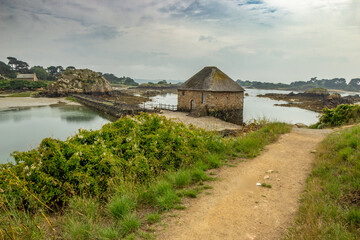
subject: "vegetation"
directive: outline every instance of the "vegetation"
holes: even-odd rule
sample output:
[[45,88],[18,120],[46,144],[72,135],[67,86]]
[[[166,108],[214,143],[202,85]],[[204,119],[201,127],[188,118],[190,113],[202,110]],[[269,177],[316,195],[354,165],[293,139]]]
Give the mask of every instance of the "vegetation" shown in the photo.
[[138,84],[132,78],[126,77],[124,76],[120,78],[115,76],[114,74],[106,73],[101,75],[108,80],[111,84],[119,84],[131,86],[137,86]]
[[[10,80],[8,79],[14,80],[19,72],[24,74],[35,73],[39,80],[48,81],[56,81],[61,74],[72,71],[77,69],[73,66],[69,66],[65,68],[61,66],[50,66],[46,68],[39,66],[34,66],[30,68],[29,64],[14,57],[8,57],[8,64],[0,61],[0,80]],[[118,78],[113,74],[107,73],[103,74],[99,72],[99,74],[103,75],[110,83],[115,84],[121,84],[131,86],[137,86],[138,84],[132,79],[128,77],[124,77]]]
[[295,225],[289,232],[285,239],[360,239],[360,145],[360,126],[355,127],[331,134],[327,138],[321,145],[315,160],[315,165],[307,182],[306,188],[302,198],[300,208]]
[[321,88],[312,88],[307,90],[306,89],[305,93],[310,94],[317,94],[328,95],[329,93],[327,89]]
[[20,80],[0,80],[0,89],[3,90],[21,90],[25,89],[32,90],[40,88],[44,88],[47,87],[47,83],[43,81],[38,81]]
[[181,209],[181,197],[195,197],[201,190],[212,188],[202,183],[214,179],[207,174],[206,170],[220,166],[226,160],[233,157],[252,158],[259,154],[265,145],[276,140],[279,134],[290,131],[290,126],[280,123],[264,124],[260,130],[235,138],[223,138],[218,134],[195,129],[156,115],[144,114],[133,118],[127,117],[105,125],[98,131],[79,130],[78,134],[64,141],[48,138],[44,139],[38,148],[25,152],[14,152],[15,164],[10,163],[1,165],[0,178],[1,204],[0,217],[0,234],[3,238],[30,239],[58,238],[75,239],[117,239],[129,234],[139,236],[143,235],[139,229],[140,224],[160,221],[159,213],[174,208]]
[[340,126],[344,124],[348,124],[355,123],[360,121],[360,105],[354,105],[342,104],[335,107],[337,108],[332,109],[324,108],[323,111],[322,115],[320,117],[319,122],[310,127],[314,128],[318,128],[333,127]]
[[38,79],[41,80],[54,80],[51,77],[50,73],[49,73],[41,66],[35,66],[31,68],[30,67],[30,72],[33,73],[35,73]]
[[317,88],[334,89],[350,91],[360,91],[360,78],[353,79],[347,84],[345,78],[323,79],[318,79],[315,77],[307,81],[296,81],[289,84],[279,83],[272,83],[253,81],[245,80],[247,81],[237,80],[237,83],[243,87],[263,89],[274,89],[287,90],[304,91],[313,88]]
[[172,84],[170,81],[169,84],[166,80],[162,80],[155,83],[151,82],[145,83],[140,84],[141,87],[165,87],[170,88],[175,87],[179,84]]

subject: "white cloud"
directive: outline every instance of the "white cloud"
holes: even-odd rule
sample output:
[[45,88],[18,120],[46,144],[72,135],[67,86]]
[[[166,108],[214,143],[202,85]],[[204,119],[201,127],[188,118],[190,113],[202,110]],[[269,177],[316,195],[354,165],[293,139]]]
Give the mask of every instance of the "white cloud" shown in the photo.
[[78,67],[92,67],[97,71],[107,72],[139,78],[174,79],[185,79],[205,65],[217,65],[234,78],[250,79],[265,81],[282,81],[307,80],[308,76],[329,77],[360,77],[359,62],[358,56],[360,51],[360,5],[358,0],[303,0],[299,1],[279,0],[177,0],[161,1],[147,0],[139,1],[125,0],[121,1],[69,0],[60,1],[40,0],[3,0],[0,10],[0,40],[3,46],[2,55],[3,61],[8,56],[14,56],[33,65],[74,65]]

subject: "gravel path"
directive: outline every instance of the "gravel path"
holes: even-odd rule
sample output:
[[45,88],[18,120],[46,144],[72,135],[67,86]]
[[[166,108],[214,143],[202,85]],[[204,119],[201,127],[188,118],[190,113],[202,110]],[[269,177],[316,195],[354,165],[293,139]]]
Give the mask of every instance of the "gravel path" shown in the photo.
[[242,126],[237,125],[232,123],[226,122],[217,118],[208,116],[202,117],[194,117],[188,116],[188,113],[182,112],[174,112],[170,111],[162,110],[162,112],[160,115],[166,116],[168,118],[173,119],[176,121],[186,123],[184,124],[189,125],[191,124],[199,128],[202,128],[209,131],[214,131],[212,130],[221,131],[226,129],[233,130],[242,129]]
[[[217,175],[222,180],[210,184],[214,187],[209,195],[201,194],[197,199],[186,201],[187,209],[183,211],[175,210],[167,215],[163,223],[159,224],[156,233],[159,239],[254,239],[281,239],[287,228],[293,223],[299,204],[300,195],[305,185],[306,178],[310,172],[314,156],[311,152],[317,148],[318,143],[322,141],[332,130],[318,130],[294,128],[290,133],[282,135],[276,143],[267,146],[265,150],[261,155],[254,159],[239,163],[236,167],[225,167],[219,170]],[[271,188],[262,187],[255,184],[265,182],[273,186]]]

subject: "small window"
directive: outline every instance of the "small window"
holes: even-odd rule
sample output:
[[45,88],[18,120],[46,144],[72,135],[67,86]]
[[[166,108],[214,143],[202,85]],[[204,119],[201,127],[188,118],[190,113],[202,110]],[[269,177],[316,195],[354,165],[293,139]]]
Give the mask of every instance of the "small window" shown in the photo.
[[182,96],[185,96],[185,91],[182,91]]

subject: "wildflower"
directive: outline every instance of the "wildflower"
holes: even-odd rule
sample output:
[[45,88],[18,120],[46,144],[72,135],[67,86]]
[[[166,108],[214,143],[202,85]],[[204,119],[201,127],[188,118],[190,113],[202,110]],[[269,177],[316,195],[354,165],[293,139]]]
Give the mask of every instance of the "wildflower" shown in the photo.
[[78,135],[78,138],[82,139],[84,137],[82,135]]

